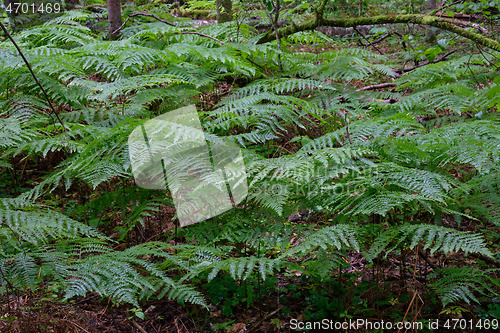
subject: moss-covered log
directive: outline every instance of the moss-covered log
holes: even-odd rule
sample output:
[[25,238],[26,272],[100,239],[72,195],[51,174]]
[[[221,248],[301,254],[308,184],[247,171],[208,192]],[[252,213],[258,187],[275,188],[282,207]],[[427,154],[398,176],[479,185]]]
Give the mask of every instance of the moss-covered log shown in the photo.
[[[297,32],[311,30],[321,26],[340,27],[354,27],[364,25],[394,24],[401,23],[411,23],[437,27],[443,30],[450,31],[484,46],[500,52],[500,43],[497,41],[456,25],[453,19],[429,15],[409,14],[404,14],[400,15],[384,15],[369,17],[334,19],[323,19],[320,17],[306,21],[298,25],[294,24],[285,27],[278,30],[278,36],[281,38],[291,35]],[[272,41],[276,39],[276,34],[270,31],[260,39],[258,43],[263,43]]]

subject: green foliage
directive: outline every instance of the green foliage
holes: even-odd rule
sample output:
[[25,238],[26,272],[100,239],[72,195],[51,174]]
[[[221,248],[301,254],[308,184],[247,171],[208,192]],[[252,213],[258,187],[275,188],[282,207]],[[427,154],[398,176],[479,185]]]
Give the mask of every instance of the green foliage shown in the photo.
[[[0,43],[0,169],[15,173],[20,162],[40,171],[17,198],[0,200],[0,249],[1,291],[35,289],[52,280],[61,284],[65,299],[91,292],[133,305],[139,314],[142,301],[165,297],[208,307],[200,287],[211,302],[220,304],[229,317],[237,306],[254,304],[260,291],[255,284],[264,283],[264,291],[271,290],[278,274],[297,271],[322,283],[331,282],[332,273],[346,268],[348,253],[362,254],[371,264],[407,249],[447,254],[470,253],[495,258],[481,231],[465,232],[441,224],[444,215],[458,225],[462,219],[477,220],[487,226],[500,225],[499,175],[500,145],[498,106],[498,80],[489,65],[496,55],[466,56],[422,67],[398,77],[384,56],[356,48],[320,52],[292,52],[293,46],[314,43],[329,44],[333,40],[320,33],[298,33],[284,40],[280,51],[274,43],[260,45],[254,28],[240,22],[199,28],[199,32],[221,41],[194,34],[190,23],[173,27],[157,21],[123,28],[119,41],[104,41],[88,26],[101,15],[72,11],[40,26],[24,30],[15,35],[63,123],[57,121],[13,46],[6,41]],[[148,217],[161,222],[162,207],[173,206],[167,192],[140,189],[133,185],[127,140],[133,130],[148,120],[181,106],[198,102],[205,107],[200,114],[208,142],[232,141],[241,145],[249,178],[249,195],[240,208],[165,236],[166,241],[131,244],[125,249],[113,249],[114,241],[130,241],[132,232],[145,227]],[[477,294],[497,295],[494,271],[463,266],[436,269],[430,286],[444,304],[477,301]],[[389,92],[358,91],[351,83],[375,79],[395,80],[396,90]],[[320,315],[347,309],[329,303],[329,294],[313,292],[308,304]],[[289,218],[306,208],[313,217],[301,216],[299,221]],[[39,204],[50,197],[59,203],[49,208]],[[231,86],[221,97],[217,89]]]
[[480,271],[472,267],[454,267],[444,268],[434,271],[430,277],[439,279],[432,283],[431,286],[440,298],[444,307],[450,303],[458,301],[465,301],[470,305],[471,301],[478,302],[472,291],[487,295],[495,295],[495,292],[492,287],[500,285],[500,280],[491,276],[496,270]]
[[448,253],[452,253],[460,251],[475,253],[479,253],[491,257],[492,254],[485,244],[481,236],[476,234],[469,234],[457,231],[453,229],[439,226],[417,224],[413,225],[406,224],[396,227],[392,227],[386,231],[381,233],[374,241],[374,243],[367,256],[367,260],[371,260],[383,251],[390,252],[399,246],[404,246],[413,249],[419,244],[424,243],[423,250],[430,249],[431,254],[437,251]]
[[[21,204],[11,199],[2,199],[0,207],[0,234],[4,241],[0,254],[0,268],[3,277],[1,285],[2,291],[12,287],[20,289],[30,288],[34,290],[39,283],[46,279],[53,279],[63,284],[65,292],[65,300],[79,294],[83,296],[88,292],[95,292],[103,296],[112,296],[116,301],[129,303],[139,306],[138,300],[151,297],[157,292],[161,298],[165,294],[171,299],[203,305],[207,304],[202,295],[191,286],[174,280],[165,274],[166,269],[189,269],[183,261],[167,252],[164,244],[149,243],[130,248],[124,251],[113,251],[110,246],[110,240],[97,230],[82,223],[71,219],[60,213],[32,205]],[[153,256],[164,259],[161,264],[142,259]]]

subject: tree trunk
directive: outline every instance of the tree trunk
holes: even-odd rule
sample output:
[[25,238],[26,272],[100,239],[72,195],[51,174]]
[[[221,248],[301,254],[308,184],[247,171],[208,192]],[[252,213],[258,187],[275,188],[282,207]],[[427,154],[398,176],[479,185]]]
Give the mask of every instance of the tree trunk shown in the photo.
[[108,21],[109,33],[110,39],[113,39],[115,35],[111,34],[115,31],[122,25],[121,12],[121,0],[107,0],[108,16]]
[[64,1],[66,2],[66,9],[71,10],[71,9],[75,9],[76,5],[77,5],[79,4],[79,0],[68,0]]
[[[425,39],[427,43],[431,43],[431,44],[435,43],[436,39],[436,31],[432,27],[428,27],[428,28],[425,35]],[[436,9],[437,7],[436,0],[427,0],[427,13],[428,13]]]
[[216,0],[217,21],[219,23],[223,23],[228,22],[233,20],[232,7],[232,0]]
[[4,5],[6,9],[10,6],[10,12],[7,12],[7,14],[10,18],[11,17],[17,16],[17,13],[13,10],[17,7],[14,6],[15,0],[4,0]]
[[[4,4],[7,9],[9,6],[10,5],[15,1],[13,0],[4,0]],[[13,11],[9,13],[11,14],[15,13],[13,12]],[[11,8],[12,10],[12,7]]]
[[9,19],[9,23],[14,31],[17,31],[19,21],[18,23],[17,18],[17,14],[14,10],[15,8],[14,6],[15,0],[4,0],[4,5],[6,9],[10,6],[10,12],[6,12]]

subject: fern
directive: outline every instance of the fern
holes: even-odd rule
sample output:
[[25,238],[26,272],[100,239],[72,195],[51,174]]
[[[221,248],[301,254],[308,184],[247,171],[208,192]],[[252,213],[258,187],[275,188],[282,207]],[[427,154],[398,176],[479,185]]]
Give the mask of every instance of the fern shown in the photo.
[[[96,292],[103,296],[110,296],[121,302],[126,302],[139,306],[139,300],[157,293],[182,301],[205,306],[203,296],[191,286],[177,282],[165,274],[166,263],[189,270],[188,265],[166,252],[164,244],[149,244],[130,248],[121,252],[113,251],[105,244],[109,240],[96,230],[56,212],[28,206],[20,207],[14,200],[3,200],[0,206],[0,233],[6,242],[0,252],[2,273],[5,277],[2,281],[2,289],[12,285],[19,288],[29,287],[34,290],[39,281],[40,273],[43,269],[65,284],[65,299],[78,295],[84,295],[88,292]],[[156,256],[164,259],[163,267],[140,258]],[[150,276],[143,276],[146,271]]]
[[334,249],[339,250],[351,249],[358,252],[360,249],[358,241],[356,238],[357,231],[355,226],[346,224],[338,224],[340,225],[325,227],[312,233],[301,243],[284,252],[281,256],[283,258],[297,255],[301,255],[303,256],[318,248],[326,250]]
[[461,301],[465,301],[468,305],[472,302],[479,303],[479,300],[475,297],[474,292],[485,295],[489,295],[498,296],[498,293],[493,290],[492,286],[500,287],[500,282],[497,278],[493,277],[494,273],[498,271],[497,269],[481,271],[473,267],[464,266],[466,267],[454,267],[442,268],[435,271],[428,277],[433,278],[439,278],[430,285],[438,296],[439,296],[444,308],[447,304]]
[[[91,256],[76,262],[72,273],[73,277],[69,280],[65,298],[70,298],[77,295],[84,295],[88,292],[96,292],[104,296],[111,296],[119,301],[133,304],[139,307],[138,300],[146,296],[150,297],[157,292],[160,298],[167,294],[169,298],[206,306],[203,296],[191,286],[181,284],[168,277],[157,265],[140,258],[141,256],[156,255],[168,260],[167,255],[154,248],[150,245],[133,247],[121,252],[113,252],[105,254]],[[145,277],[141,272],[149,272],[149,276]]]
[[75,25],[50,25],[24,30],[20,35],[20,39],[37,46],[48,45],[56,45],[61,47],[66,46],[79,46],[93,42],[93,37],[89,28],[76,23]]
[[0,134],[0,148],[3,149],[14,147],[24,141],[28,141],[33,139],[38,135],[32,131],[27,128],[23,128],[21,119],[19,119],[16,117],[11,117],[9,118],[0,118],[0,125],[3,130]]
[[499,186],[500,182],[500,173],[496,171],[486,175],[481,175],[476,177],[470,181],[470,185],[475,189],[474,192],[462,200],[463,207],[472,209],[475,213],[486,218],[486,220],[496,225],[496,226],[500,225],[500,190]]
[[394,249],[399,246],[404,246],[411,249],[415,248],[418,244],[423,243],[423,250],[430,249],[431,254],[437,251],[441,251],[448,254],[459,251],[463,251],[466,253],[477,253],[491,257],[492,253],[485,245],[483,237],[479,234],[471,234],[462,232],[449,228],[439,226],[420,224],[404,224],[400,226],[394,226],[383,232],[376,238],[373,245],[368,254],[367,258],[371,260],[384,251],[388,254]]
[[[139,307],[146,299],[166,297],[207,307],[206,301],[191,281],[220,279],[222,274],[235,280],[267,279],[285,269],[301,271],[323,281],[344,264],[347,251],[361,252],[368,248],[366,257],[372,261],[380,255],[391,256],[399,248],[430,250],[430,254],[462,252],[493,256],[481,232],[465,232],[417,221],[439,220],[443,214],[459,223],[463,216],[499,225],[498,167],[500,159],[497,114],[490,111],[496,102],[496,86],[488,86],[495,75],[488,67],[495,55],[457,57],[452,61],[426,65],[397,78],[388,58],[363,49],[353,48],[316,53],[290,51],[300,43],[332,43],[330,38],[318,32],[300,32],[284,40],[280,51],[275,43],[257,44],[260,37],[252,26],[233,23],[195,28],[192,21],[177,22],[175,28],[159,22],[137,24],[121,30],[121,41],[103,41],[87,26],[106,11],[94,14],[73,10],[44,24],[18,33],[16,37],[64,124],[53,121],[45,99],[11,44],[0,42],[0,168],[16,174],[20,158],[27,163],[42,158],[51,163],[17,199],[0,199],[0,270],[4,276],[0,289],[4,292],[12,287],[36,289],[46,281],[57,281],[64,286],[66,299],[91,292]],[[158,115],[189,103],[220,85],[228,88],[229,94],[202,101],[206,108],[199,113],[208,144],[230,142],[241,144],[250,183],[248,199],[232,212],[176,232],[175,247],[166,242],[148,242],[119,251],[113,250],[112,241],[91,225],[110,224],[116,217],[120,220],[118,241],[127,239],[134,227],[145,225],[145,219],[159,214],[162,206],[173,206],[170,198],[161,191],[144,190],[132,185],[132,173],[127,138],[134,129]],[[458,301],[477,301],[476,293],[494,295],[494,271],[452,267],[433,271],[431,286],[445,304]],[[82,186],[95,190],[86,203],[64,208],[65,213],[34,204],[55,190],[68,195]],[[356,91],[355,85],[373,80],[395,81],[395,90],[382,92]],[[309,208],[315,218],[299,224],[285,218],[303,206]],[[175,170],[194,162],[186,158],[167,166],[176,181],[185,176]],[[189,137],[190,132],[178,127],[169,135]],[[399,224],[401,213],[414,223]],[[373,241],[364,236],[380,229]],[[219,40],[191,34],[195,30]]]

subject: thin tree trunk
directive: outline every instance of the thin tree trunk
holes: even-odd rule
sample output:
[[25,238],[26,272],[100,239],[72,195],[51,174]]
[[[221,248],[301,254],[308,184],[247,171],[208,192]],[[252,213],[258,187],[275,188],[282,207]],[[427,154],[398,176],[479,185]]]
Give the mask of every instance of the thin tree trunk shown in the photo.
[[233,20],[232,7],[232,0],[216,0],[216,4],[217,20],[218,23],[223,23],[228,22]]
[[10,7],[10,11],[6,12],[9,19],[9,23],[11,27],[14,31],[18,31],[19,24],[23,24],[17,19],[18,13],[15,12],[15,8],[16,8],[13,4],[17,2],[14,0],[4,0],[4,5],[6,9],[9,9],[9,5]]
[[73,9],[79,4],[79,0],[66,0],[66,9]]
[[[425,34],[425,39],[427,43],[435,43],[436,39],[436,31],[432,27],[428,27]],[[427,0],[427,13],[431,12],[437,8],[436,0]]]
[[110,39],[116,38],[116,35],[111,34],[116,30],[119,29],[122,24],[121,13],[121,0],[107,0],[108,14],[108,23]]
[[15,9],[16,7],[14,6],[15,0],[4,0],[4,5],[6,9],[9,9],[9,5],[11,10],[6,12],[8,16],[12,18],[12,17],[17,16],[17,12],[16,14]]

